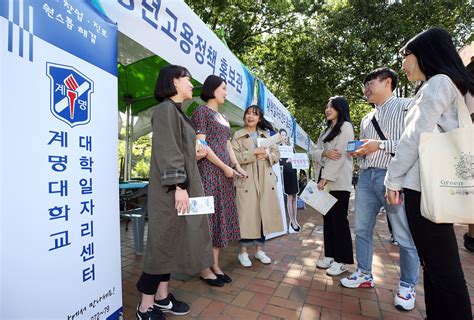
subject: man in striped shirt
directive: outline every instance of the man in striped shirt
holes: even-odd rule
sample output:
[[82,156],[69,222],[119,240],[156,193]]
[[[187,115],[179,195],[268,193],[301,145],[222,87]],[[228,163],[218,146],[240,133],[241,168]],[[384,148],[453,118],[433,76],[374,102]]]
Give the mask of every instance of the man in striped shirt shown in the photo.
[[[399,242],[400,254],[400,279],[398,292],[394,299],[395,308],[406,310],[413,310],[415,302],[415,287],[418,281],[419,267],[419,259],[408,225],[403,202],[399,205],[395,206],[388,205],[385,196],[384,178],[392,156],[396,151],[397,143],[404,130],[404,117],[411,99],[394,97],[392,93],[398,82],[398,76],[393,70],[383,67],[370,72],[364,80],[364,94],[368,102],[375,105],[375,110],[366,115],[361,122],[359,138],[365,142],[354,154],[359,157],[361,171],[355,197],[355,228],[356,238],[355,243],[358,268],[351,276],[341,279],[341,285],[350,288],[372,288],[375,284],[372,276],[373,232],[379,210],[383,205],[391,222],[395,239]],[[377,132],[377,123],[379,127],[381,132]],[[376,123],[371,119],[375,118]]]

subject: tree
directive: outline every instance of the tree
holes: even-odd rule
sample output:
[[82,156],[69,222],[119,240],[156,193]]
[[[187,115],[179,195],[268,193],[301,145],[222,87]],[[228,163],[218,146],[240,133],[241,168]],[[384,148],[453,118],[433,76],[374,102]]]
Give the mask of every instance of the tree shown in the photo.
[[286,0],[273,1],[253,0],[189,0],[185,1],[210,29],[219,34],[223,31],[226,43],[233,53],[239,57],[255,47],[259,47],[262,43],[267,35],[276,34],[293,27],[296,20],[301,14],[307,14],[312,11],[314,11],[317,6],[308,2],[295,0],[294,1]]
[[[397,52],[408,40],[423,30],[433,26],[443,27],[453,35],[455,44],[459,47],[473,40],[472,32],[474,17],[474,9],[469,0],[446,1],[442,0],[389,0],[271,1],[189,0],[190,7],[214,30],[223,29],[229,47],[253,73],[264,81],[267,86],[293,114],[300,125],[315,140],[324,126],[324,108],[329,97],[341,94],[350,102],[354,125],[358,126],[362,115],[371,109],[362,98],[361,83],[366,73],[380,66],[388,66],[399,72],[402,61]],[[401,79],[397,95],[412,96],[412,87],[400,72]]]
[[[131,169],[132,167],[131,177],[133,178],[148,179],[150,171],[151,149],[151,134],[147,134],[139,138],[133,142],[132,154]],[[120,139],[118,143],[119,151],[119,159],[124,159],[126,153],[125,148],[125,141]],[[123,164],[124,160],[119,161],[119,173],[121,170],[120,166]]]

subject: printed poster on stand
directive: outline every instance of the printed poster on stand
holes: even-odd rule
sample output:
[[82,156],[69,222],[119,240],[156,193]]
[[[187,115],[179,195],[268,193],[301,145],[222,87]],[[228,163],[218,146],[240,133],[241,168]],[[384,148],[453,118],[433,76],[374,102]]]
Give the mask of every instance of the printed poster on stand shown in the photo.
[[121,270],[117,164],[118,160],[117,139],[117,32],[116,25],[90,7],[87,1],[25,0],[6,0],[0,2],[0,102],[0,177],[0,251],[2,258],[0,272],[1,294],[0,319],[118,319],[122,310]]

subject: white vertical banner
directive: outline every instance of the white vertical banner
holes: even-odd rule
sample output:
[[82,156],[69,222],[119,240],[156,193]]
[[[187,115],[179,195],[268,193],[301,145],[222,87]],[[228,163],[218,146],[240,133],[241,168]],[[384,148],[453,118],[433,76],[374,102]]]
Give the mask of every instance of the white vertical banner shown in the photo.
[[120,244],[117,163],[117,27],[91,8],[86,1],[26,0],[5,0],[0,3],[0,160],[0,195],[0,252],[2,259],[0,274],[1,293],[0,319],[118,319],[122,310]]
[[286,131],[290,141],[293,142],[294,140],[294,119],[292,115],[264,84],[260,79],[258,82],[258,103],[262,108],[264,112],[265,118],[271,122],[274,126],[277,131],[283,129]]
[[302,129],[300,125],[296,123],[296,130],[295,137],[296,145],[308,151],[310,143],[310,138],[306,132]]

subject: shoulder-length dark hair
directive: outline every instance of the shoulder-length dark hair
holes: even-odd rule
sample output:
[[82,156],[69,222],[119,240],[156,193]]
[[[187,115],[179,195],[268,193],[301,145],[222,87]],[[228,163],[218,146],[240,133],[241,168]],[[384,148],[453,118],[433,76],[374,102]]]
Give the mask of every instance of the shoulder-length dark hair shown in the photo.
[[[328,99],[330,100],[327,102],[330,103],[333,109],[337,111],[338,115],[337,121],[336,123],[328,135],[324,138],[323,142],[329,142],[335,138],[341,132],[341,128],[344,122],[348,122],[351,123],[349,109],[349,105],[347,101],[344,97],[340,96],[335,96]],[[327,126],[323,133],[327,132],[330,128],[332,123],[331,121],[327,121]]]
[[264,113],[262,109],[257,105],[250,105],[245,109],[243,117],[244,123],[245,121],[245,116],[248,111],[252,112],[259,117],[259,122],[258,120],[257,128],[263,130],[275,131],[275,130],[271,123],[264,118]]
[[214,93],[217,88],[223,83],[227,82],[222,78],[218,76],[214,75],[209,75],[204,82],[202,88],[200,96],[202,100],[206,102],[211,99],[215,99]]
[[403,56],[414,54],[417,59],[420,70],[426,75],[427,80],[438,74],[445,74],[451,79],[464,96],[468,91],[474,95],[474,77],[468,71],[464,65],[453,43],[451,36],[446,30],[439,28],[431,28],[420,33],[410,40],[407,43],[400,51]]
[[175,96],[177,93],[177,91],[173,81],[174,79],[178,79],[184,77],[191,77],[190,73],[185,67],[176,65],[169,65],[160,69],[159,72],[155,87],[154,95],[156,100],[161,103],[165,99]]

